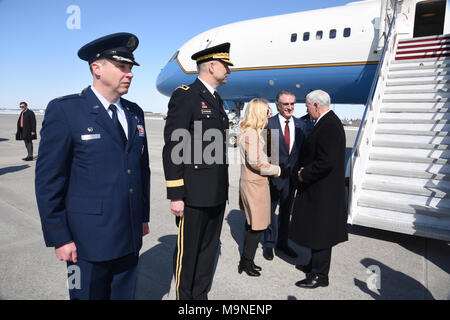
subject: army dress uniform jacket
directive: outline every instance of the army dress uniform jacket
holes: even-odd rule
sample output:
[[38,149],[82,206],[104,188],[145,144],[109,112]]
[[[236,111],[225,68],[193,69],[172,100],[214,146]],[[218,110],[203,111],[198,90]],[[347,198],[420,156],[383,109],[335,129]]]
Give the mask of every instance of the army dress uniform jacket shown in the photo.
[[74,240],[79,258],[90,261],[108,261],[133,253],[137,254],[142,246],[142,222],[149,222],[150,172],[143,110],[134,103],[121,98],[128,124],[128,141],[125,147],[109,114],[90,88],[81,93],[56,99],[50,102],[46,110],[42,128],[35,182],[36,195],[46,246],[55,247]]
[[[226,133],[229,126],[228,117],[224,110],[221,99],[216,99],[208,90],[198,78],[191,86],[181,86],[174,91],[168,105],[168,112],[164,132],[165,145],[163,149],[163,160],[167,189],[167,198],[173,200],[183,199],[186,205],[194,207],[213,207],[225,203],[228,198],[228,174]],[[177,138],[176,129],[182,129],[190,135],[185,140]],[[184,160],[181,164],[178,158],[181,154]],[[212,155],[215,161],[211,163],[209,155]],[[208,138],[209,134],[216,134],[214,138]],[[216,133],[221,133],[223,137],[218,137]],[[175,141],[171,140],[175,137]]]

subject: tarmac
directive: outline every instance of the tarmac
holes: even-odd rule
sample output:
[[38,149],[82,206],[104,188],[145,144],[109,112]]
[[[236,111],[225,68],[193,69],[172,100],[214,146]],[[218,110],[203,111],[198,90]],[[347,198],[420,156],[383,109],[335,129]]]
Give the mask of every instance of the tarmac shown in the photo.
[[[304,278],[304,274],[295,268],[295,264],[305,264],[309,258],[309,249],[289,243],[298,253],[298,259],[290,259],[278,251],[271,262],[263,258],[261,244],[256,254],[255,263],[263,268],[261,277],[255,278],[236,272],[242,248],[245,216],[238,206],[238,185],[240,169],[238,164],[231,164],[229,172],[230,183],[229,194],[222,231],[214,278],[209,294],[210,300],[374,300],[408,299],[417,300],[450,300],[450,246],[448,242],[357,226],[349,226],[349,240],[333,248],[329,286],[310,290],[296,287],[295,282]],[[26,150],[23,142],[14,140],[18,114],[0,114],[0,299],[15,300],[68,300],[66,264],[57,259],[52,248],[47,248],[44,243],[34,190],[35,161],[25,162]],[[151,197],[150,234],[144,238],[139,260],[136,299],[145,300],[175,300],[175,295],[172,266],[173,251],[176,243],[177,229],[174,216],[169,211],[161,156],[163,145],[164,120],[147,118],[146,122],[151,168]],[[347,130],[347,150],[352,147],[357,131]],[[38,132],[44,116],[37,114]],[[237,149],[229,148],[230,157],[236,156]],[[34,144],[34,156],[38,153],[38,139]]]

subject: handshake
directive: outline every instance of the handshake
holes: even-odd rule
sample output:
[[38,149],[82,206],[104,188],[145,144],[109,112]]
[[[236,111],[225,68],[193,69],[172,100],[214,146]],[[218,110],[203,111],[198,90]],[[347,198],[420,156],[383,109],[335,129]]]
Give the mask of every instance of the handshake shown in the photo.
[[291,171],[290,167],[286,167],[282,164],[278,165],[280,166],[281,172],[279,178],[288,178],[290,175],[290,171]]

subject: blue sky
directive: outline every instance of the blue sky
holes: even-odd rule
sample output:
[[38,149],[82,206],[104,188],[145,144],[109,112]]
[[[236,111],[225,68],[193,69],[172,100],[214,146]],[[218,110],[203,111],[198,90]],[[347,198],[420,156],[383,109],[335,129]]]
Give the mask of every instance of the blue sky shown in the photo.
[[[48,102],[56,97],[79,92],[92,82],[87,63],[78,58],[77,51],[83,45],[99,37],[116,32],[131,32],[138,36],[140,43],[135,52],[135,58],[142,66],[133,68],[134,77],[129,93],[124,97],[137,103],[146,111],[166,112],[169,98],[160,94],[154,85],[159,72],[178,48],[195,35],[212,28],[237,21],[262,17],[341,5],[348,3],[351,0],[277,0],[229,0],[225,2],[216,2],[201,0],[181,1],[177,0],[163,1],[137,0],[118,1],[114,0],[0,0],[0,38],[2,42],[0,63],[4,74],[0,78],[0,87],[2,91],[0,98],[0,108],[16,108],[20,101],[27,101],[31,108],[45,108]],[[335,109],[341,117],[360,117],[362,113],[362,106],[344,106],[334,105]],[[80,9],[80,29],[68,29],[67,21],[74,23],[73,12],[66,12],[72,4]],[[302,105],[298,105],[295,114],[302,115],[304,110]]]

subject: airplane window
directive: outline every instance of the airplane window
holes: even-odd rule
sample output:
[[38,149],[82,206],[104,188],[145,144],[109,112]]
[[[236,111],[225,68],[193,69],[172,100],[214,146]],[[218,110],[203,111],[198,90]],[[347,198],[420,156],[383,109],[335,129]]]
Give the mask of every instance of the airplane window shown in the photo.
[[351,28],[345,28],[343,34],[344,37],[349,37],[351,34]]
[[297,33],[293,33],[292,35],[291,33],[291,42],[296,42],[297,40]]
[[170,63],[176,59],[177,59],[179,52],[178,50],[172,57],[169,61],[168,63]]
[[331,31],[330,29],[329,38],[332,39],[336,38],[336,29],[332,29]]
[[316,40],[321,40],[323,35],[323,32],[321,31],[317,31],[316,36]]
[[303,41],[308,41],[310,36],[310,33],[309,32],[305,32],[303,35]]

